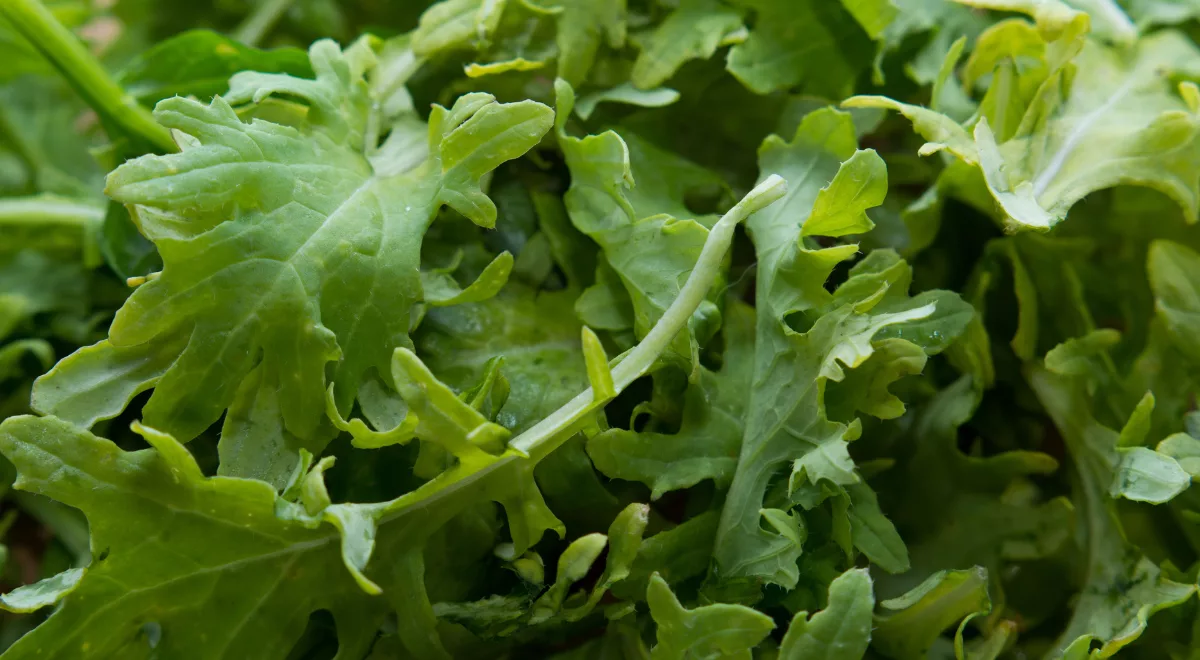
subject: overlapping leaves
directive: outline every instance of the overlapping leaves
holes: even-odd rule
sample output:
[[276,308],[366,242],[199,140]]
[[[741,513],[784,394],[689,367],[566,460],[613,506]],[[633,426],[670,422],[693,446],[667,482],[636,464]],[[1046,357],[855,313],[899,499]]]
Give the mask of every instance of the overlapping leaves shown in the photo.
[[[921,154],[945,151],[980,173],[1005,222],[1006,228],[1045,231],[1063,220],[1074,204],[1091,192],[1118,185],[1138,185],[1156,188],[1174,199],[1194,221],[1198,203],[1197,95],[1194,85],[1176,81],[1194,74],[1200,66],[1200,50],[1181,33],[1167,30],[1139,39],[1135,46],[1118,48],[1088,36],[1095,19],[1057,3],[976,3],[985,6],[1029,12],[1038,21],[1036,26],[1015,18],[998,23],[983,33],[963,69],[963,87],[970,93],[980,81],[991,78],[975,115],[963,126],[944,114],[882,98],[860,97],[846,101],[852,107],[891,107],[901,111],[927,141]],[[951,67],[959,55],[951,54]]]
[[[807,236],[841,236],[871,229],[865,210],[879,203],[887,186],[882,164],[872,151],[856,151],[855,129],[848,115],[822,109],[805,117],[791,142],[769,137],[760,151],[760,166],[764,172],[779,172],[788,179],[791,192],[784,204],[753,218],[748,227],[758,252],[757,313],[753,384],[750,391],[740,456],[723,510],[714,553],[716,578],[722,581],[755,581],[794,587],[798,579],[796,561],[803,550],[802,527],[790,509],[798,503],[809,509],[831,496],[850,498],[851,506],[872,510],[874,501],[848,453],[847,443],[858,436],[861,426],[830,420],[826,415],[827,383],[844,380],[848,371],[870,361],[878,340],[894,339],[916,347],[921,355],[942,351],[963,329],[974,313],[952,294],[934,291],[910,299],[907,292],[912,272],[893,254],[878,252],[851,269],[850,278],[831,294],[823,286],[835,266],[857,252],[855,244],[813,249]],[[898,552],[883,549],[900,543],[889,523],[878,515],[882,529],[860,521],[855,545],[872,559],[899,571],[907,567],[901,543]],[[767,498],[776,471],[790,465],[784,505],[771,505]],[[879,406],[861,402],[849,407],[879,411]],[[879,531],[892,540],[875,544]],[[892,378],[910,371],[915,364],[894,372]]]
[[[1200,360],[1200,236],[1189,225],[1197,210],[1195,11],[1165,0],[679,0],[450,0],[422,3],[259,2],[235,35],[249,42],[310,43],[315,30],[344,37],[365,25],[396,38],[260,51],[213,32],[188,32],[141,53],[109,86],[121,103],[95,108],[113,144],[98,151],[113,199],[128,206],[141,238],[115,202],[104,218],[98,171],[84,156],[100,133],[43,79],[5,80],[0,117],[0,193],[0,262],[0,373],[5,414],[26,411],[28,382],[60,349],[96,341],[124,293],[93,269],[103,258],[135,288],[104,341],[76,352],[38,383],[33,403],[48,416],[11,418],[0,427],[0,450],[18,466],[20,488],[81,508],[91,524],[92,564],[77,524],[73,569],[0,596],[10,611],[56,608],[9,652],[15,657],[759,657],[803,658],[1181,655],[1194,643],[1194,559],[1200,548],[1195,364]],[[141,2],[145,15],[118,48],[207,11]],[[114,121],[115,108],[157,103],[180,153],[110,162],[173,146],[160,125]],[[59,57],[52,68],[28,47],[15,53],[16,72],[61,73],[93,103],[97,92]],[[25,493],[13,501],[62,535],[36,508],[51,500]],[[74,129],[41,136],[38,103],[57,107],[43,118]],[[857,92],[886,95],[851,99],[852,117],[823,106]],[[757,178],[762,184],[729,215],[720,213]],[[242,8],[220,6],[210,25],[224,27]],[[913,159],[907,122],[929,143]],[[162,272],[130,271],[162,258]],[[72,58],[93,56],[68,38]]]
[[[485,226],[495,223],[495,207],[479,188],[480,180],[498,164],[525,153],[549,128],[553,113],[538,103],[499,104],[485,94],[463,96],[451,109],[435,109],[427,129],[409,115],[387,117],[380,108],[395,89],[371,89],[365,76],[375,68],[375,55],[364,41],[344,52],[325,40],[311,49],[315,81],[276,74],[241,73],[232,80],[230,93],[207,104],[177,97],[159,104],[157,117],[180,134],[181,154],[135,159],[110,174],[108,194],[134,207],[140,230],[155,242],[166,265],[161,275],[139,287],[113,323],[108,340],[75,354],[39,383],[35,406],[86,426],[117,414],[135,393],[154,387],[143,414],[147,424],[189,441],[227,411],[226,442],[238,443],[245,427],[262,427],[272,446],[225,471],[278,481],[294,463],[276,455],[322,447],[326,364],[336,361],[330,377],[340,409],[348,410],[369,372],[387,375],[392,350],[409,344],[410,311],[424,299],[420,270],[421,237],[444,204]],[[294,127],[257,118],[243,122],[230,104],[266,102],[273,93],[305,101],[307,116]],[[256,423],[240,423],[265,407],[278,412]],[[99,401],[88,392],[98,380],[111,384]]]

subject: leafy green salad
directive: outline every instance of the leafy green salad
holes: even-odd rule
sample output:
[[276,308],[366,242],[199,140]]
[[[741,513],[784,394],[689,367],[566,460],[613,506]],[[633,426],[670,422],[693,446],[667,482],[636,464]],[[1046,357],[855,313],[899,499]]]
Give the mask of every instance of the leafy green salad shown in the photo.
[[1200,659],[1200,436],[1200,0],[0,0],[0,636],[3,660],[432,660],[510,658],[569,660]]

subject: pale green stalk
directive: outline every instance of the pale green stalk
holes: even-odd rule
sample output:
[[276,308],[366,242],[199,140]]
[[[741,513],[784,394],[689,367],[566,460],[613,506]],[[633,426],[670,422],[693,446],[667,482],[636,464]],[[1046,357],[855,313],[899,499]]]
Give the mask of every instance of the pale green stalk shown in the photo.
[[[681,332],[712,286],[724,257],[732,242],[736,226],[754,213],[785,196],[788,183],[779,175],[771,175],[756,187],[718,221],[711,230],[695,266],[676,299],[638,345],[626,354],[612,371],[613,392],[617,394],[647,372],[677,334]],[[438,501],[525,456],[542,457],[566,440],[563,433],[607,400],[596,400],[593,389],[589,387],[557,410],[509,442],[509,451],[482,466],[460,463],[418,488],[390,502],[379,504],[380,524],[397,517],[435,506]]]
[[105,209],[92,204],[87,204],[50,196],[34,196],[0,199],[0,227],[14,227],[22,225],[53,225],[78,227],[82,231],[90,230],[104,221]]
[[295,0],[264,0],[238,27],[232,35],[234,39],[248,46],[256,46],[263,38],[278,22],[293,4]]
[[[733,238],[735,227],[752,214],[783,197],[787,188],[786,181],[777,175],[772,175],[756,187],[712,227],[695,266],[678,296],[655,325],[635,348],[628,352],[612,372],[614,390],[619,393],[635,380],[645,374],[671,342],[683,329],[710,289]],[[532,453],[543,443],[580,419],[595,406],[593,388],[588,388],[559,409],[508,443],[511,448],[524,453]]]
[[125,92],[72,32],[65,28],[39,0],[0,0],[0,14],[49,61],[96,112],[128,133],[143,138],[160,151],[173,152],[178,150],[168,130],[156,121],[150,111],[138,104],[135,98]]

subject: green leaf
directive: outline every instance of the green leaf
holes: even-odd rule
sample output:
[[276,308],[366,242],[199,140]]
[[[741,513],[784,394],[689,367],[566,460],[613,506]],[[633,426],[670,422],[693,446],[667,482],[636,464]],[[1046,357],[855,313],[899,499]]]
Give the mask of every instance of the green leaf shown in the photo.
[[1157,452],[1174,458],[1183,469],[1194,478],[1200,474],[1200,450],[1200,441],[1187,433],[1176,433],[1162,440],[1155,448]]
[[937,69],[949,51],[954,40],[965,37],[975,38],[987,23],[987,18],[952,0],[842,0],[842,4],[873,40],[879,43],[875,61],[875,79],[881,82],[883,78],[882,66],[887,56],[901,47],[905,40],[928,31],[934,33],[906,66],[906,73],[919,83],[926,84],[933,82]]
[[855,569],[843,573],[830,584],[826,608],[810,617],[807,612],[798,612],[793,618],[780,647],[779,656],[781,660],[858,660],[865,655],[871,635],[874,600],[871,577],[865,569]]
[[[1110,329],[1098,329],[1081,337],[1070,339],[1050,350],[1045,357],[1045,365],[1047,369],[1059,374],[1071,376],[1095,376],[1099,370],[1103,369],[1101,357],[1121,340],[1120,332]],[[1032,358],[1033,347],[1030,347],[1027,357]]]
[[[386,375],[392,350],[408,343],[409,308],[423,299],[418,266],[420,239],[441,206],[448,205],[484,226],[494,223],[495,208],[478,186],[490,169],[530,149],[550,126],[551,110],[533,102],[503,105],[482,94],[464,96],[449,110],[436,108],[430,118],[428,149],[417,139],[412,119],[400,119],[384,144],[374,144],[372,122],[379,121],[363,73],[374,57],[357,45],[343,52],[326,40],[311,48],[316,81],[275,74],[241,73],[232,80],[230,95],[206,105],[179,97],[161,103],[156,115],[167,125],[188,134],[180,155],[144,157],[127,163],[109,176],[108,193],[135,208],[140,229],[157,244],[166,264],[162,275],[139,287],[113,323],[108,342],[89,349],[125,366],[147,352],[169,353],[167,345],[177,347],[172,364],[131,389],[156,388],[144,410],[146,422],[189,441],[229,408],[244,380],[257,368],[266,387],[277,387],[284,429],[308,442],[319,436],[326,363],[338,359],[331,372],[339,409],[348,410],[370,369]],[[246,124],[228,103],[257,102],[280,92],[310,103],[305,130],[259,119]],[[45,391],[69,392],[83,387],[95,376],[79,353],[39,385]],[[74,410],[42,402],[39,409],[81,422],[116,415],[121,409],[114,406],[83,418]],[[320,295],[327,286],[344,287],[337,296]]]
[[708,569],[712,554],[712,548],[719,515],[718,511],[709,511],[694,517],[671,529],[657,533],[642,541],[627,578],[613,586],[614,595],[627,600],[644,599],[651,575],[657,575],[670,584],[677,584],[685,580],[701,575]]
[[[127,652],[148,653],[145,640],[137,649],[141,626],[153,623],[164,632],[156,651],[180,658],[231,654],[282,659],[301,633],[310,612],[329,606],[335,613],[346,649],[366,649],[381,614],[364,596],[343,565],[336,535],[331,529],[276,517],[277,496],[262,482],[221,478],[205,479],[185,449],[166,436],[149,431],[146,438],[161,448],[125,453],[112,444],[57,419],[17,417],[0,425],[0,450],[20,466],[19,488],[42,494],[80,509],[89,517],[92,545],[100,556],[82,575],[72,574],[78,582],[47,621],[9,650],[11,657],[109,657]],[[240,602],[252,594],[255,607],[233,609],[220,603]],[[203,620],[223,623],[197,628],[193,623]],[[209,550],[201,555],[187,554],[199,546]],[[169,610],[159,609],[159,602],[175,603]]]
[[525,430],[563,404],[589,384],[580,347],[581,326],[572,313],[572,297],[569,292],[537,292],[511,283],[498,296],[477,303],[431,309],[414,335],[414,341],[430,370],[451,387],[461,391],[480,381],[489,361],[498,356],[505,358],[500,370],[510,384],[510,392],[495,417],[496,422],[517,433]]
[[589,119],[600,103],[616,103],[647,108],[656,108],[668,106],[679,99],[679,92],[668,88],[640,89],[629,83],[625,83],[616,87],[588,94],[580,98],[575,108],[576,113],[584,120]]
[[921,584],[902,596],[881,602],[880,611],[875,618],[872,647],[887,657],[903,660],[924,658],[942,632],[962,620],[957,635],[961,636],[964,624],[974,615],[988,613],[992,606],[988,593],[987,570],[977,567],[969,570],[942,571],[931,576]]
[[657,87],[672,77],[686,62],[696,59],[707,59],[713,56],[721,43],[733,32],[743,26],[740,12],[715,0],[683,0],[640,45],[641,50],[630,74],[631,83],[639,89],[651,89]]
[[548,619],[560,610],[571,586],[586,576],[607,544],[608,538],[602,534],[590,534],[573,541],[560,556],[557,568],[555,581],[541,598],[535,603],[530,622],[536,624]]
[[507,0],[443,0],[426,9],[421,15],[417,29],[413,32],[411,41],[414,52],[420,56],[430,56],[441,52],[470,47],[476,40],[483,41],[497,28],[503,13]]
[[0,628],[0,648],[13,658],[563,658],[895,658],[1107,657],[1186,658],[1200,639],[1192,605],[1200,546],[1200,412],[1200,273],[1197,20],[1193,0],[220,0],[215,2],[1,0],[0,13],[0,454],[0,557],[10,590]]
[[77,587],[84,574],[84,569],[74,568],[33,584],[20,587],[0,596],[0,606],[11,612],[22,613],[28,613],[57,603]]
[[1200,15],[1200,8],[1187,0],[1129,0],[1125,4],[1130,17],[1134,19],[1139,27],[1149,27],[1155,25],[1168,25],[1182,23]]
[[650,580],[647,595],[651,613],[657,625],[657,642],[651,653],[652,660],[666,660],[696,657],[705,658],[712,657],[751,660],[751,650],[761,642],[775,626],[771,618],[754,610],[740,605],[720,604],[708,605],[689,610],[683,607],[664,579],[656,574]]
[[[867,261],[833,295],[825,289],[825,281],[835,266],[858,250],[853,244],[810,250],[803,238],[804,227],[817,205],[841,213],[829,200],[842,168],[857,171],[863,161],[854,159],[856,139],[850,116],[828,108],[805,116],[791,142],[769,136],[760,150],[760,168],[765,172],[778,172],[788,179],[791,191],[785,203],[753,217],[748,224],[758,258],[756,301],[757,317],[755,368],[739,462],[724,506],[715,549],[716,576],[721,582],[772,583],[791,589],[798,581],[797,559],[802,552],[797,531],[788,529],[788,516],[776,516],[775,532],[763,527],[765,500],[772,477],[785,465],[792,464],[789,493],[808,484],[836,490],[860,482],[845,444],[859,435],[861,425],[836,422],[826,417],[824,396],[826,383],[845,379],[847,370],[862,366],[875,351],[874,337],[892,325],[898,330],[936,315],[942,305],[906,295],[912,272],[895,254]],[[913,337],[933,338],[928,351],[940,350],[944,336],[955,337],[964,329],[970,314],[936,334],[917,327]],[[862,180],[863,187],[881,185]]]
[[892,523],[885,515],[873,490],[865,484],[857,483],[846,487],[849,503],[846,515],[849,521],[852,544],[873,563],[889,573],[901,573],[908,570],[910,566],[909,552],[903,540]]
[[657,500],[666,493],[710,479],[719,487],[727,487],[733,476],[744,428],[743,418],[751,379],[754,341],[753,336],[754,318],[752,310],[742,305],[733,304],[726,310],[725,329],[727,345],[723,369],[715,374],[703,369],[699,383],[689,385],[684,397],[681,425],[677,433],[669,434],[647,431],[638,432],[612,428],[588,440],[587,450],[597,468],[608,477],[642,482],[652,489],[651,499]]
[[[1128,544],[1112,500],[1108,498],[1110,484],[1120,492],[1128,492],[1143,500],[1160,501],[1179,491],[1177,484],[1189,477],[1176,463],[1173,470],[1163,467],[1165,460],[1175,464],[1174,460],[1145,448],[1124,449],[1126,459],[1120,459],[1116,447],[1118,434],[1093,419],[1083,383],[1036,368],[1029,373],[1030,384],[1060,430],[1071,454],[1081,518],[1081,540],[1087,547],[1084,587],[1071,619],[1056,644],[1060,650],[1082,638],[1101,643],[1100,654],[1106,658],[1141,636],[1151,614],[1190,599],[1197,586],[1170,581],[1139,549]],[[1148,460],[1144,452],[1154,453],[1162,458]]]
[[[558,140],[572,174],[571,186],[564,198],[572,223],[599,244],[608,262],[628,291],[633,303],[634,331],[642,338],[677,295],[683,282],[691,271],[708,236],[708,228],[698,220],[674,213],[689,213],[683,202],[684,193],[695,186],[708,184],[714,177],[702,169],[673,157],[666,157],[666,169],[653,170],[657,149],[639,144],[648,181],[634,189],[635,173],[631,168],[630,147],[615,131],[582,138],[567,135],[565,124],[575,103],[572,88],[561,80],[556,83]],[[689,324],[689,330],[672,344],[672,355],[692,372],[698,365],[699,335],[720,317],[715,305],[706,301]]]
[[978,150],[968,132],[952,119],[943,114],[923,107],[901,103],[885,97],[877,96],[854,96],[842,102],[842,107],[851,109],[858,108],[879,108],[895,110],[911,121],[915,130],[927,141],[918,151],[919,155],[926,156],[945,151],[969,164],[973,165],[978,162]]
[[268,51],[249,47],[209,30],[192,30],[163,41],[141,53],[122,68],[116,80],[141,103],[151,106],[162,100],[176,96],[192,96],[205,100],[227,92],[229,79],[238,72],[248,70],[302,77],[312,77],[313,70],[308,58],[303,51],[291,47]]
[[1191,483],[1191,477],[1174,458],[1145,447],[1133,447],[1119,450],[1120,457],[1109,494],[1115,497],[1123,497],[1127,499],[1158,504],[1168,501],[1188,488]]
[[[1086,19],[1060,3],[996,2],[972,2],[987,7],[1029,12],[1037,17],[1043,44],[1029,44],[1042,65],[1020,74],[1013,86],[1037,91],[1022,99],[992,100],[993,116],[980,118],[973,130],[973,147],[966,142],[947,116],[939,118],[888,100],[865,100],[856,103],[895,107],[913,118],[915,128],[929,141],[920,153],[926,154],[945,148],[968,164],[978,163],[993,197],[1003,210],[1008,229],[1044,231],[1062,221],[1076,202],[1094,191],[1118,185],[1145,185],[1168,195],[1194,220],[1200,207],[1200,190],[1196,183],[1200,152],[1196,148],[1198,96],[1193,85],[1184,83],[1176,87],[1171,81],[1172,72],[1193,71],[1200,63],[1200,50],[1177,32],[1165,31],[1140,39],[1128,49],[1111,48],[1086,38]],[[997,76],[1009,76],[1006,62],[1014,60],[996,53],[967,65],[977,75],[985,68],[984,61],[998,61]],[[1022,117],[1009,137],[1009,123],[999,123],[1000,137],[990,127],[1001,107]]]
[[514,260],[511,254],[504,252],[497,256],[479,275],[471,284],[464,288],[459,285],[450,274],[455,268],[449,268],[450,273],[440,269],[429,272],[425,271],[421,272],[421,283],[426,304],[437,307],[476,302],[488,299],[496,295],[506,283],[513,268]]
[[1146,392],[1135,408],[1129,419],[1121,430],[1117,444],[1118,448],[1135,447],[1145,443],[1151,427],[1151,418],[1155,405],[1155,398],[1151,392]]
[[558,50],[558,77],[575,87],[585,82],[597,58],[602,42],[615,50],[624,46],[626,35],[626,0],[556,0],[555,4],[541,10],[554,15],[557,25],[556,42]]
[[600,602],[602,597],[615,585],[629,577],[639,553],[643,539],[643,535],[648,523],[649,507],[643,504],[635,503],[626,507],[616,518],[608,530],[609,547],[604,570],[591,592],[586,603],[568,614],[570,619],[579,619],[592,611]]
[[745,0],[739,3],[751,8],[756,18],[753,27],[745,41],[734,46],[728,54],[727,69],[747,87],[758,94],[767,94],[803,83],[810,92],[827,97],[842,97],[853,87],[853,82],[866,63],[853,46],[849,46],[861,33],[856,24],[835,5],[811,0]]
[[1194,359],[1200,359],[1200,331],[1197,322],[1200,317],[1200,254],[1184,245],[1166,241],[1157,241],[1151,245],[1148,262],[1149,280],[1154,293],[1157,314],[1163,321],[1176,347]]
[[904,415],[905,409],[903,401],[889,391],[889,387],[906,376],[922,373],[927,360],[925,349],[901,338],[877,340],[873,354],[857,368],[849,372],[841,382],[830,383],[826,392],[826,403],[827,413],[831,419],[845,420],[853,418],[858,411],[882,419],[891,419]]
[[874,223],[867,217],[866,211],[882,204],[887,191],[887,171],[883,160],[872,150],[858,151],[842,164],[832,181],[817,196],[811,214],[801,229],[801,236],[841,236],[865,233],[874,227]]

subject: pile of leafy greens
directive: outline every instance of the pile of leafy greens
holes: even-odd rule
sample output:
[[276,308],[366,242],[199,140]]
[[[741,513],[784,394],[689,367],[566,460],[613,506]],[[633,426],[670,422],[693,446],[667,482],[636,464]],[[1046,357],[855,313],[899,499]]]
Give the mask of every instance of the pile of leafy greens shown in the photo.
[[0,0],[0,609],[3,658],[374,660],[471,658],[650,659],[1196,658],[1200,644],[1200,491],[1189,490],[1200,466],[1200,1],[1163,0]]

